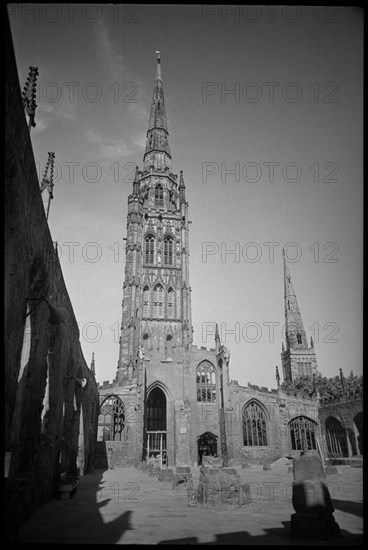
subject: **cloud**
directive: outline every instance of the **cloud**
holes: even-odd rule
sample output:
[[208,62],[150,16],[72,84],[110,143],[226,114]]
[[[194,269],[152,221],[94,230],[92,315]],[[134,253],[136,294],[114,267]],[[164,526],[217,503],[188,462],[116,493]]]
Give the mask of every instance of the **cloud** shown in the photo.
[[101,144],[100,147],[100,153],[102,157],[109,158],[123,157],[127,156],[133,152],[126,144],[122,143],[123,144]]
[[130,116],[134,119],[140,121],[148,122],[148,113],[146,108],[144,104],[140,101],[136,103],[128,103],[127,106],[127,110]]
[[97,35],[96,48],[96,53],[101,59],[109,71],[115,82],[116,81],[121,81],[127,77],[125,63],[123,56],[115,50],[114,46],[110,38],[106,24],[101,18],[95,26]]
[[105,138],[100,132],[89,129],[85,132],[85,137],[88,142],[97,146],[100,157],[110,159],[118,157],[125,157],[133,153],[137,150],[137,146],[134,143],[130,144],[121,140],[114,140],[109,138]]
[[142,133],[142,134],[134,139],[134,143],[137,147],[143,149],[144,147],[145,149],[147,137],[146,139],[146,133]]
[[68,121],[75,121],[77,118],[77,112],[76,103],[68,101],[69,100],[63,98],[59,101],[51,104],[45,103],[41,103],[36,107],[35,117],[36,127],[31,131],[34,133],[40,133],[50,126],[53,123],[57,121],[63,122]]

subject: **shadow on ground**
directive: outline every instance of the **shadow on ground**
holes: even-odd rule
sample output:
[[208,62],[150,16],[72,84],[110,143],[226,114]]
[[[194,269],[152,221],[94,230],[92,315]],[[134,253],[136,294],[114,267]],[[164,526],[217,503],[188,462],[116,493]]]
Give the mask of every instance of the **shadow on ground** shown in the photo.
[[[104,470],[100,469],[86,475],[81,487],[72,499],[64,500],[53,499],[35,511],[32,515],[20,528],[11,542],[28,543],[67,543],[71,540],[76,543],[101,543],[114,544],[121,538],[125,531],[132,529],[131,522],[132,511],[126,511],[111,521],[106,523],[102,519],[100,509],[109,504],[113,499],[104,497],[107,493],[106,487],[102,482]],[[74,521],[77,515],[79,522]]]
[[281,528],[264,529],[266,535],[253,536],[245,531],[234,532],[214,535],[215,540],[208,542],[199,542],[197,537],[190,537],[178,539],[173,539],[160,541],[158,544],[181,544],[204,545],[273,545],[277,546],[286,545],[334,546],[363,545],[363,535],[355,535],[344,530],[341,531],[341,537],[325,541],[319,540],[300,540],[292,539],[290,535],[290,522],[283,522],[285,526]]
[[351,514],[355,515],[359,517],[363,517],[363,505],[364,504],[351,501],[334,499],[333,498],[332,503],[335,509],[338,510]]

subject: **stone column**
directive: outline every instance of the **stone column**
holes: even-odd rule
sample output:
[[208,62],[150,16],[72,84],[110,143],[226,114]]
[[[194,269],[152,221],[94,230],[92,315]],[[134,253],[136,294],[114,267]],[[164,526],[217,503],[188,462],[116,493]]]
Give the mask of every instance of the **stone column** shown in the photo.
[[175,466],[191,466],[190,443],[191,412],[189,405],[185,406],[183,401],[177,400],[175,403],[175,445],[176,457]]

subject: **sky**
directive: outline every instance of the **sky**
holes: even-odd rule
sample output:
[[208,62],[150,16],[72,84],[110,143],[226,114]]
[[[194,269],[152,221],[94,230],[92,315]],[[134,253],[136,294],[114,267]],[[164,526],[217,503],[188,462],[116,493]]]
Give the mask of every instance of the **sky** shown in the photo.
[[54,195],[50,208],[49,225],[53,240],[57,241],[62,270],[79,326],[82,349],[88,365],[94,352],[98,382],[115,378],[118,358],[128,194],[132,191],[134,167],[142,165],[156,66],[156,50],[160,50],[173,173],[184,172],[190,220],[190,277],[195,345],[214,348],[214,323],[218,324],[222,343],[230,349],[230,376],[242,385],[253,384],[275,388],[275,365],[279,366],[284,324],[282,246],[286,255],[308,340],[313,337],[319,370],[325,376],[362,373],[363,309],[363,15],[361,8],[275,6],[100,4],[7,4],[21,86],[22,90],[31,65],[39,68],[35,124],[30,137],[41,180],[49,151],[55,152]]

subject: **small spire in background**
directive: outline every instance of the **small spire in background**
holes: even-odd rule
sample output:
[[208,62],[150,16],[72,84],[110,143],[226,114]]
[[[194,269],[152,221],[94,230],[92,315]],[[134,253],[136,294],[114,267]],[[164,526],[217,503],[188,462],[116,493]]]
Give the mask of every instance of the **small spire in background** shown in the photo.
[[343,394],[347,393],[346,392],[345,386],[345,382],[343,374],[342,368],[339,369],[340,373],[340,380],[342,388]]
[[183,170],[180,171],[179,184],[179,194],[180,202],[185,202],[185,186],[183,174]]
[[280,377],[279,373],[278,366],[276,366],[276,375],[277,389],[280,389]]
[[220,345],[221,345],[219,333],[218,329],[218,325],[216,322],[215,329],[215,349],[216,353],[219,353],[220,349]]
[[134,179],[133,184],[133,194],[138,196],[140,188],[139,175],[139,168],[140,167],[136,166]]
[[94,376],[96,375],[95,368],[95,357],[94,359],[95,354],[93,351],[92,355],[92,359],[91,362],[90,369]]

